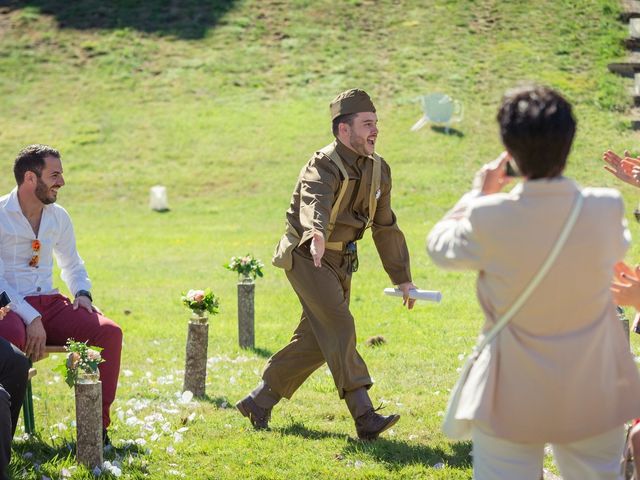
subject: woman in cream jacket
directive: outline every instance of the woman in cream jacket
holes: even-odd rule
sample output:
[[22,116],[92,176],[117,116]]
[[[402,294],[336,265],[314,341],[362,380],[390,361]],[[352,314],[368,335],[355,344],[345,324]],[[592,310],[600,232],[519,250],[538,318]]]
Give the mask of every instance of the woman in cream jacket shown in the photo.
[[[624,442],[624,422],[640,415],[640,378],[617,317],[610,289],[614,265],[624,257],[630,238],[623,215],[623,204],[619,193],[613,189],[580,188],[574,181],[562,176],[575,131],[575,122],[570,105],[559,93],[544,87],[529,87],[507,93],[497,115],[506,152],[479,171],[472,190],[433,228],[428,237],[428,251],[435,263],[445,268],[478,270],[477,296],[485,316],[484,333],[509,309],[539,269],[558,238],[579,194],[584,200],[579,216],[558,258],[529,298],[489,347],[490,358],[488,374],[473,391],[464,391],[456,417],[472,421],[474,479],[495,479],[540,480],[545,443],[552,443],[555,458],[564,480],[619,479],[618,463]],[[513,160],[524,178],[508,193],[499,193],[507,180],[505,165]]]

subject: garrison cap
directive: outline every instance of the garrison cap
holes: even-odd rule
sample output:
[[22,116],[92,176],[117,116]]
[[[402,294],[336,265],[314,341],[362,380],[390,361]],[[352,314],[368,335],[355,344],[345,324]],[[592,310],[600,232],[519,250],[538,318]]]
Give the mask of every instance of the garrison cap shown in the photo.
[[333,120],[339,116],[348,114],[364,112],[377,112],[369,96],[365,91],[358,89],[351,89],[339,94],[330,104],[331,118]]

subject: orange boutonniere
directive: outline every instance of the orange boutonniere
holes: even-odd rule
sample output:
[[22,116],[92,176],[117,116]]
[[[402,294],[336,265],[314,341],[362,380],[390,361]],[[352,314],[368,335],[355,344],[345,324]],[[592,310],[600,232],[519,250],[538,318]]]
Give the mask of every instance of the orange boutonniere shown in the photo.
[[31,243],[32,251],[32,256],[29,262],[29,266],[32,267],[37,267],[39,263],[39,256],[41,245],[40,241],[38,239],[34,239]]

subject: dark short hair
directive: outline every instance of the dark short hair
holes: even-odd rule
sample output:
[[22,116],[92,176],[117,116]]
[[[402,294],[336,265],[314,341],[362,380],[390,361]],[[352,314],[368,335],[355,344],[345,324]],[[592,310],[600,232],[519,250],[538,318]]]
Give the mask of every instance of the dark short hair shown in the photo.
[[60,159],[60,153],[55,149],[47,145],[35,144],[26,147],[19,152],[14,163],[14,175],[18,186],[24,182],[24,178],[27,171],[31,171],[40,177],[45,164],[45,158],[51,156]]
[[497,115],[502,141],[507,149],[512,155],[523,176],[529,179],[550,178],[560,175],[564,169],[576,129],[576,121],[572,113],[572,106],[562,95],[550,88],[542,86],[528,86],[509,91],[505,95]]
[[353,122],[358,113],[347,114],[341,115],[332,120],[332,128],[333,134],[336,138],[338,136],[339,128],[339,123],[345,123],[351,126],[353,125]]

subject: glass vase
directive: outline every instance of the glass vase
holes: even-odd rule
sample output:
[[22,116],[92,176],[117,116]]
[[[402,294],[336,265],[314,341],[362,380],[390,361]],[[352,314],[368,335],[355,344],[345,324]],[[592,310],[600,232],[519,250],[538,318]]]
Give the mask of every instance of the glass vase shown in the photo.
[[190,318],[190,323],[203,324],[207,324],[208,322],[208,316],[206,312],[202,310],[192,310],[192,314]]
[[239,273],[239,276],[238,283],[243,284],[253,284],[254,280],[251,274],[245,273]]
[[80,371],[78,374],[76,381],[77,384],[92,384],[97,383],[100,379],[100,375],[99,371],[92,372]]

